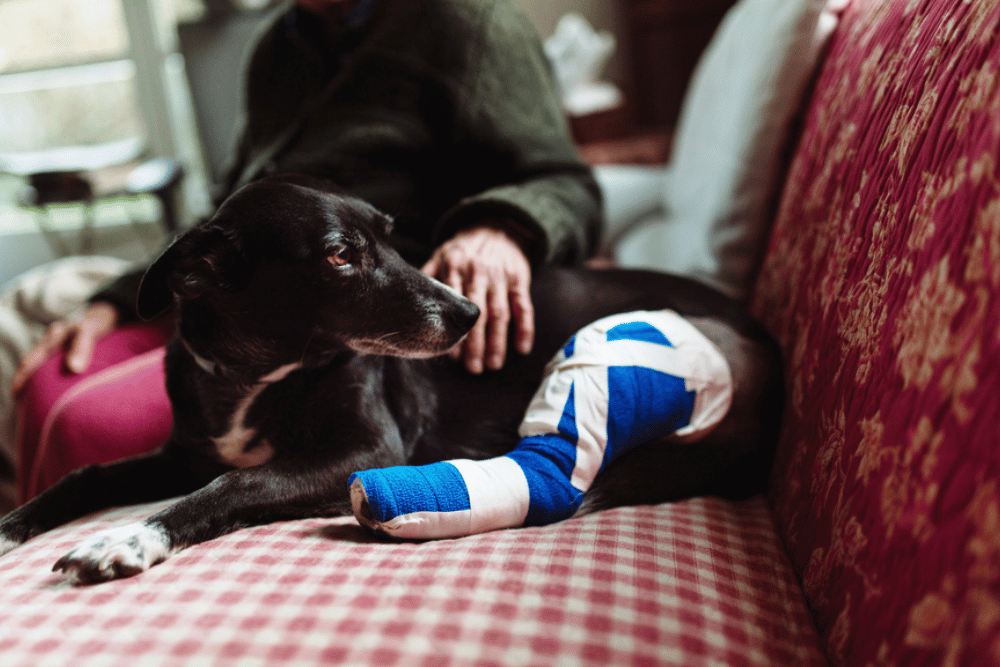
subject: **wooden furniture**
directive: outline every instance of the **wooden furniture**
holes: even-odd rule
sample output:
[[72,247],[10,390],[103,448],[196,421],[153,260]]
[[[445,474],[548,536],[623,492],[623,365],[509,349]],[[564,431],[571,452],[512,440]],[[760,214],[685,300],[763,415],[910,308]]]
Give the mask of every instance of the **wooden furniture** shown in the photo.
[[580,148],[581,157],[590,164],[634,164],[663,165],[668,158],[672,135],[689,81],[700,57],[725,13],[736,0],[621,0],[623,5],[626,53],[629,73],[623,105],[613,109],[569,119],[571,131]]
[[630,71],[631,75],[626,94],[632,107],[635,126],[646,130],[675,127],[688,83],[702,52],[710,40],[726,11],[734,4],[736,0],[623,0],[628,32]]

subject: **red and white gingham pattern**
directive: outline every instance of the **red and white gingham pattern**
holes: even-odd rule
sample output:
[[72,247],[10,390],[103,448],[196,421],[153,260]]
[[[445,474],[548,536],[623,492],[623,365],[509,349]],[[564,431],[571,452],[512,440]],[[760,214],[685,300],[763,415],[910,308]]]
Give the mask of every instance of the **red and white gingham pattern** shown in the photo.
[[297,521],[244,530],[188,550],[136,578],[88,587],[71,587],[49,571],[53,562],[89,533],[146,516],[164,503],[108,512],[49,533],[0,559],[0,663],[5,667],[138,667],[212,665],[277,667],[321,664],[442,666],[571,665],[825,665],[800,592],[761,498],[739,503],[701,498],[681,503],[613,510],[543,528],[519,529],[432,543],[388,543],[373,539],[351,519]]

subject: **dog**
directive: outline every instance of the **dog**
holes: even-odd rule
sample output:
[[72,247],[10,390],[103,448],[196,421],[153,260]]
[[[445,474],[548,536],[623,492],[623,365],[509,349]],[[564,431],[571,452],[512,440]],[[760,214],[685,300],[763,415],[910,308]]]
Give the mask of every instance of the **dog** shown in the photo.
[[350,514],[347,478],[360,469],[461,458],[484,459],[504,454],[517,443],[517,427],[551,357],[580,327],[613,313],[671,308],[686,318],[721,350],[731,367],[734,385],[733,402],[724,420],[695,446],[664,440],[643,445],[617,459],[597,477],[578,514],[629,504],[658,503],[707,493],[741,499],[764,488],[784,402],[780,350],[766,332],[732,300],[698,282],[658,272],[544,268],[533,277],[531,293],[536,307],[536,341],[531,354],[510,358],[502,370],[472,376],[445,354],[462,340],[480,314],[473,302],[407,263],[391,246],[392,220],[371,206],[311,178],[283,176],[252,182],[227,199],[213,217],[180,236],[146,271],[138,296],[138,314],[149,320],[173,307],[178,331],[165,356],[166,382],[175,421],[163,447],[147,455],[77,470],[0,521],[0,555],[39,534],[96,510],[181,496],[178,501],[144,521],[100,533],[63,556],[53,568],[80,583],[93,583],[138,574],[185,548],[242,528],[282,520]]

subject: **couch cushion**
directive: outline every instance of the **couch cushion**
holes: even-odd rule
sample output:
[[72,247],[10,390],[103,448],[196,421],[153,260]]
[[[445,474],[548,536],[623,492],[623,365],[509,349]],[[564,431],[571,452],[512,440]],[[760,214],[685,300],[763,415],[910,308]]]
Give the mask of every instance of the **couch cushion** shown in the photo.
[[780,339],[786,354],[790,398],[772,482],[772,502],[784,537],[834,664],[981,665],[1000,663],[1000,419],[1000,171],[1000,38],[1000,1],[986,0],[853,0],[843,17],[819,80],[785,189],[752,309]]
[[293,521],[244,530],[190,549],[132,579],[79,588],[69,587],[50,571],[52,563],[87,534],[147,515],[163,503],[107,512],[46,534],[0,559],[0,653],[4,667],[216,665],[304,666],[317,664],[428,665],[824,665],[815,632],[761,496],[739,504],[704,498],[670,505],[613,510],[541,528],[511,530],[431,543],[389,543],[375,540],[351,519]]

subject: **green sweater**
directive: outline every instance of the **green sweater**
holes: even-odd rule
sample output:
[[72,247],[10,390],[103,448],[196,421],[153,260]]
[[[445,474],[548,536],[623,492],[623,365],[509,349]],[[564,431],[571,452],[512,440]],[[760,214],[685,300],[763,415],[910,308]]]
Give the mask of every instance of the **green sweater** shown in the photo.
[[[593,252],[599,232],[600,193],[589,169],[577,159],[559,104],[550,67],[533,26],[505,0],[369,0],[371,11],[330,37],[316,18],[296,7],[279,11],[261,33],[248,65],[246,111],[236,158],[220,193],[222,199],[244,183],[271,174],[294,172],[326,178],[395,217],[394,243],[408,260],[418,265],[460,228],[485,219],[504,218],[514,221],[511,231],[524,240],[532,264],[579,262]],[[127,279],[99,296],[123,306],[135,302]]]

